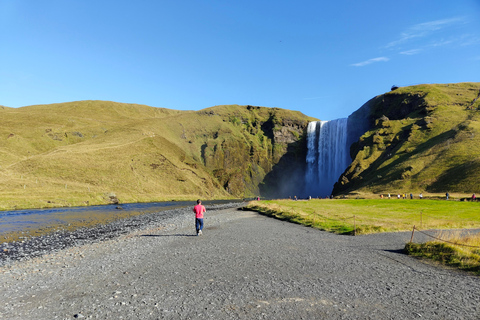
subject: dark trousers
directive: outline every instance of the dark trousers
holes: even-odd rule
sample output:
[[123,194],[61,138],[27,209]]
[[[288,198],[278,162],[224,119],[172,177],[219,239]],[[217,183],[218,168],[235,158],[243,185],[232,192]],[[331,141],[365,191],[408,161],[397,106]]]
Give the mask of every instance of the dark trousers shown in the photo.
[[196,218],[196,229],[197,235],[199,231],[203,229],[203,225],[204,223],[203,218]]

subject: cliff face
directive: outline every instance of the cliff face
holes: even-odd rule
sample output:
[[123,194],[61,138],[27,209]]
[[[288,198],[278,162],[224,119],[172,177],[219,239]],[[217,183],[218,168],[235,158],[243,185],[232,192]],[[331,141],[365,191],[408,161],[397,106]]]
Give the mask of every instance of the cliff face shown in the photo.
[[477,187],[476,181],[480,178],[480,112],[479,107],[480,83],[462,83],[439,85],[423,85],[401,88],[376,97],[365,104],[354,116],[363,119],[367,125],[367,129],[357,142],[352,143],[351,150],[352,162],[335,185],[334,193],[339,194],[357,191],[379,193],[426,192],[473,192]]
[[235,196],[248,197],[260,195],[269,197],[278,196],[286,192],[284,182],[285,178],[305,171],[305,143],[304,134],[308,123],[311,119],[300,114],[285,110],[248,106],[237,106],[235,110],[226,111],[223,107],[210,108],[208,113],[218,116],[233,127],[228,135],[222,134],[221,130],[207,137],[204,135],[199,138],[207,140],[202,144],[201,156],[206,168],[210,171],[228,193]]

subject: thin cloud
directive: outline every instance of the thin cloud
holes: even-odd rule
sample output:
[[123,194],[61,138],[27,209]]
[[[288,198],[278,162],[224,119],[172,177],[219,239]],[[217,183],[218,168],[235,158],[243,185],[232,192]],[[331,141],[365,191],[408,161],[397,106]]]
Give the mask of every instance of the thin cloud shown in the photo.
[[427,44],[426,44],[420,48],[402,51],[398,54],[407,55],[413,55],[418,54],[431,48],[434,48],[446,46],[451,46],[455,45],[460,46],[468,46],[475,45],[480,43],[480,38],[478,37],[468,35],[464,35],[464,36],[447,39],[434,40]]
[[316,97],[308,97],[302,99],[304,100],[312,100],[323,99],[326,97],[324,96],[320,96]]
[[401,33],[400,38],[389,43],[384,47],[388,48],[392,48],[408,42],[413,39],[420,38],[424,38],[429,36],[435,32],[454,25],[464,22],[464,18],[456,17],[454,18],[438,20],[417,24],[409,28],[405,31]]
[[441,40],[432,42],[429,46],[434,47],[438,47],[452,44],[455,41],[451,40],[442,40],[444,39]]
[[390,60],[389,58],[385,57],[376,57],[378,58],[373,58],[365,61],[353,64],[350,66],[361,67],[374,63],[379,62],[386,62]]
[[477,35],[466,34],[462,36],[461,36],[459,40],[461,46],[467,46],[476,45],[480,43],[480,37],[476,36]]
[[424,50],[422,49],[413,49],[409,50],[400,52],[400,54],[405,55],[414,55],[418,54]]

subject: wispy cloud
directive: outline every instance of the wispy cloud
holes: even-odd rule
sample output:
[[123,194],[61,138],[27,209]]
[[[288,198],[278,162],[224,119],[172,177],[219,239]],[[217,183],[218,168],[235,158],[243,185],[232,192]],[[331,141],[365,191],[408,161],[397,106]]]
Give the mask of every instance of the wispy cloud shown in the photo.
[[302,99],[304,100],[314,100],[323,99],[326,97],[324,96],[320,96],[316,97],[308,97]]
[[449,45],[453,43],[455,41],[451,40],[446,40],[442,39],[440,40],[434,41],[429,44],[428,46],[431,47],[439,47]]
[[368,65],[373,63],[380,62],[386,62],[390,60],[389,58],[385,57],[376,57],[378,58],[373,58],[365,61],[353,64],[351,64],[351,66],[360,67]]
[[476,35],[468,34],[463,34],[459,39],[460,45],[463,46],[468,46],[473,45],[480,44],[480,37]]
[[414,55],[418,54],[424,50],[422,49],[413,49],[409,50],[400,52],[400,54],[405,55]]
[[400,36],[398,39],[391,42],[386,45],[385,48],[394,48],[407,43],[414,39],[425,38],[431,35],[436,32],[446,28],[452,27],[458,24],[465,22],[465,19],[461,17],[456,17],[454,18],[438,20],[417,24],[410,27],[406,30],[400,34]]
[[[391,41],[380,49],[388,49],[389,55],[393,54],[397,54],[405,56],[410,56],[427,53],[432,50],[437,50],[443,47],[450,47],[471,46],[480,44],[480,36],[465,31],[465,25],[470,22],[470,18],[466,17],[452,17],[452,18],[429,21],[409,26],[393,41]],[[389,61],[389,58],[383,56],[352,64],[349,66],[362,67],[378,62],[384,62]]]

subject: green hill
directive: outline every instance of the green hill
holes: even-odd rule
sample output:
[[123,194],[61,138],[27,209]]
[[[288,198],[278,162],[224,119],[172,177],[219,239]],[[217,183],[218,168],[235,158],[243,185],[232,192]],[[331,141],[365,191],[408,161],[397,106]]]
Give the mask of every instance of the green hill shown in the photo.
[[[23,107],[19,109],[0,107],[0,116],[2,123],[0,130],[0,209],[101,204],[118,200],[122,202],[135,202],[205,198],[212,199],[256,196],[261,192],[267,195],[284,175],[288,175],[295,168],[301,168],[304,161],[304,145],[303,132],[309,121],[314,120],[298,112],[273,108],[246,106],[218,106],[198,111],[179,111],[139,105],[101,101],[79,101],[64,103]],[[282,168],[283,175],[276,175],[274,168]]]
[[479,191],[480,169],[480,83],[460,83],[456,84],[421,85],[399,88],[373,98],[357,111],[368,115],[370,128],[351,149],[352,163],[340,178],[334,189],[335,195],[352,192],[363,193],[417,193],[421,192],[436,193],[454,192],[468,194]]
[[[168,200],[240,198],[258,196],[288,196],[299,192],[304,184],[306,147],[305,130],[308,122],[315,120],[298,112],[283,109],[235,105],[217,106],[198,111],[181,111],[131,104],[102,101],[79,101],[17,108],[0,107],[0,209],[104,204],[119,201],[124,203]],[[480,83],[461,83],[401,87],[373,98],[351,116],[359,125],[364,121],[369,129],[351,147],[352,162],[333,189],[336,195],[352,193],[375,194],[413,192],[470,194],[477,191],[480,172]]]

